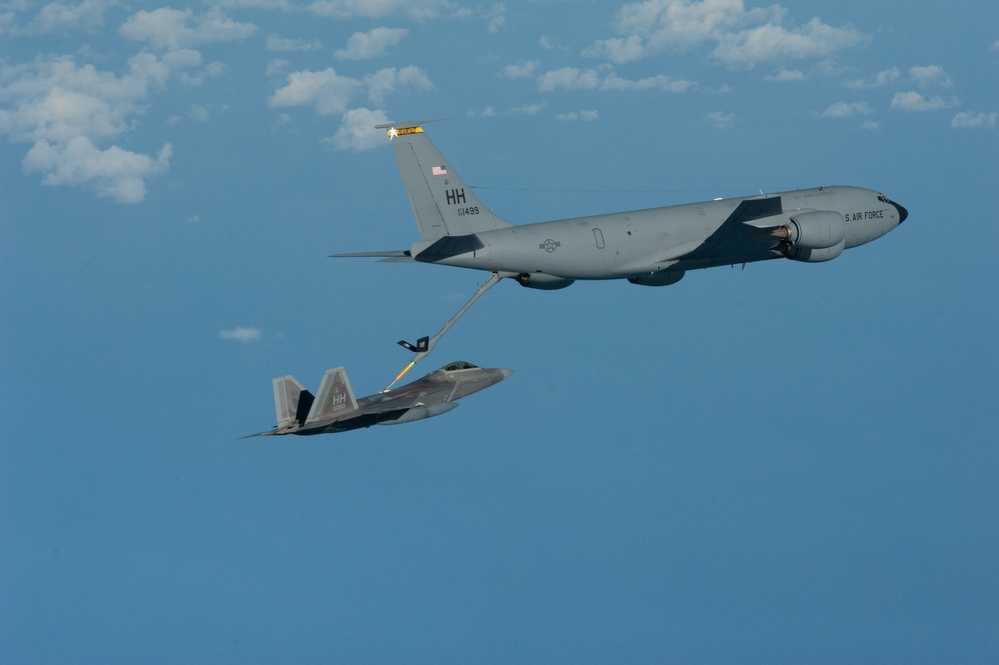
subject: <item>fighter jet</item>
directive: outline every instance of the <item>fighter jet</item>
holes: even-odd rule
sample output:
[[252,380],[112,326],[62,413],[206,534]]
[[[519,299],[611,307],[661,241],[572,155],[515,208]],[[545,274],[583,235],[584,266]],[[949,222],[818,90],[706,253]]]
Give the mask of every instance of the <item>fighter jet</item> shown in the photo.
[[407,250],[340,254],[334,256],[374,257],[389,261],[415,262],[455,266],[492,272],[496,280],[509,277],[529,288],[552,290],[567,287],[577,280],[625,279],[642,286],[667,286],[680,281],[688,270],[740,264],[776,258],[812,263],[834,260],[846,249],[868,243],[890,232],[906,219],[907,209],[875,190],[848,186],[827,186],[739,198],[722,199],[682,205],[518,225],[510,224],[487,207],[424,133],[422,121],[377,126],[387,130],[422,238]]
[[513,370],[481,368],[465,361],[455,361],[409,384],[356,400],[344,367],[328,370],[324,375],[316,397],[290,375],[273,379],[273,384],[277,424],[275,429],[241,438],[289,434],[306,435],[341,432],[378,425],[392,425],[412,422],[443,414],[456,408],[458,399],[490,387],[510,376]]

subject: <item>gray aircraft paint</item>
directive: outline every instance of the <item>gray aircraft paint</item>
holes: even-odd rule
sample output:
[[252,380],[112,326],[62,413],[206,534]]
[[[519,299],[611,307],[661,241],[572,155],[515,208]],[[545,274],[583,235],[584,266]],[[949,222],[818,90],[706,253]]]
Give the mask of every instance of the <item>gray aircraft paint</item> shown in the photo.
[[675,283],[689,270],[783,258],[806,262],[821,262],[834,259],[844,250],[876,240],[898,226],[909,214],[904,208],[873,189],[847,186],[828,186],[770,194],[519,225],[511,224],[488,209],[429,139],[418,122],[378,126],[387,130],[422,238],[407,251],[373,252],[334,255],[378,257],[391,261],[417,261],[483,270],[514,278],[524,286],[546,289],[563,288],[575,280],[626,279],[640,285],[661,286]]
[[463,361],[455,361],[403,387],[378,393],[359,399],[355,398],[344,367],[340,367],[326,371],[315,397],[290,375],[273,379],[277,425],[274,429],[245,437],[280,435],[307,435],[342,432],[377,425],[402,424],[443,414],[457,407],[457,400],[490,387],[510,376],[514,371],[501,368],[481,368]]

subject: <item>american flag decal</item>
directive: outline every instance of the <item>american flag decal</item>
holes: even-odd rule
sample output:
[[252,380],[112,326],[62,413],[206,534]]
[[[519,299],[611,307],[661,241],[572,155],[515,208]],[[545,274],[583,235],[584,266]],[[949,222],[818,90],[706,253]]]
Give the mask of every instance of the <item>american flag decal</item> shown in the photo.
[[432,166],[432,176],[438,176],[447,175],[447,171],[446,166]]

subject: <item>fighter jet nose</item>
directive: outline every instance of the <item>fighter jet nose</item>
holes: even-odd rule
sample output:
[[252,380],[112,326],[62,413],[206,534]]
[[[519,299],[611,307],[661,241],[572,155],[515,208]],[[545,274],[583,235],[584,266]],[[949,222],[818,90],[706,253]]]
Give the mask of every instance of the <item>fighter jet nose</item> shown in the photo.
[[514,372],[513,370],[502,368],[496,370],[502,375],[502,379],[505,379],[512,375]]
[[908,212],[906,208],[897,203],[893,201],[889,201],[897,210],[899,214],[899,224],[905,221],[908,216]]

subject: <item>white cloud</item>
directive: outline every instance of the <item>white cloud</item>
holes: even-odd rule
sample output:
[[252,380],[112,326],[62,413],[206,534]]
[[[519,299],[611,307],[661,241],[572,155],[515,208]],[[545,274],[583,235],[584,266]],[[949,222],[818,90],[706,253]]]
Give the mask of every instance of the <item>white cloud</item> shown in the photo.
[[634,80],[624,79],[611,72],[604,80],[601,85],[601,90],[659,90],[676,93],[685,92],[694,85],[691,81],[676,79],[663,75]]
[[834,58],[826,58],[817,63],[816,70],[823,76],[829,77],[841,75],[846,71],[846,67],[839,64]]
[[567,67],[545,73],[538,77],[538,87],[540,92],[551,92],[557,90],[584,90],[625,91],[660,90],[668,92],[684,92],[697,84],[693,82],[660,75],[636,80],[624,79],[612,71],[608,65],[597,68],[582,69]]
[[742,65],[751,67],[756,63],[783,58],[798,59],[822,57],[835,51],[857,45],[865,39],[864,35],[851,26],[837,28],[824,24],[816,17],[802,27],[789,30],[779,25],[771,24],[723,36],[712,55],[726,64],[734,66]]
[[40,172],[44,174],[43,183],[49,185],[83,186],[96,191],[99,196],[109,198],[121,203],[139,203],[146,195],[145,178],[163,173],[169,168],[171,146],[167,143],[155,158],[132,152],[113,146],[105,150],[98,149],[87,137],[79,136],[64,143],[54,144],[44,140],[37,141],[24,158],[24,168],[27,173]]
[[390,120],[384,111],[360,108],[347,111],[343,116],[341,126],[334,136],[324,139],[323,142],[338,150],[349,150],[355,152],[359,152],[377,147],[385,142],[385,132],[381,129],[375,129],[375,125],[388,124]]
[[236,341],[245,343],[261,341],[264,333],[261,329],[253,327],[237,327],[232,330],[222,330],[217,334],[221,339],[227,341]]
[[317,51],[322,49],[322,42],[318,39],[309,41],[298,39],[283,38],[275,34],[270,34],[267,38],[265,47],[267,51],[276,52],[284,52],[293,51],[304,52]]
[[61,33],[78,29],[93,32],[103,25],[105,10],[118,4],[117,0],[84,0],[77,3],[61,1],[47,3],[23,30],[16,29],[12,30],[12,34],[42,34]]
[[711,56],[725,65],[736,67],[751,67],[760,62],[778,59],[799,59],[825,56],[837,50],[857,45],[868,37],[850,25],[839,28],[829,26],[816,17],[801,26],[784,27],[782,23],[789,10],[779,5],[746,11],[742,0],[647,0],[624,5],[618,12],[616,26],[620,37],[599,40],[583,51],[583,56],[603,58],[619,64],[651,56],[667,49],[687,50],[706,42],[716,43]]
[[411,87],[425,91],[433,89],[433,84],[420,68],[413,66],[401,68],[384,68],[360,80],[339,75],[332,67],[316,72],[306,70],[292,73],[286,77],[287,84],[275,91],[267,103],[273,108],[300,106],[312,106],[319,116],[345,112],[353,98],[366,90],[370,100],[380,106],[386,96],[403,87]]
[[[216,78],[221,76],[226,72],[228,68],[226,64],[219,61],[213,61],[200,70],[197,70],[192,73],[182,72],[179,74],[179,78],[184,84],[197,86],[202,84],[207,78]],[[166,55],[169,56],[177,52],[173,52]]]
[[536,70],[540,65],[540,61],[535,60],[531,61],[523,61],[519,63],[505,66],[499,73],[498,76],[508,79],[527,78],[533,77]]
[[841,101],[833,104],[817,115],[826,118],[847,118],[859,115],[869,115],[875,113],[874,109],[864,102],[849,102]]
[[527,115],[529,116],[536,115],[544,110],[548,107],[547,103],[541,102],[543,103],[528,103],[511,109],[506,113],[509,115]]
[[420,68],[413,66],[408,66],[401,68],[386,68],[365,77],[364,82],[367,87],[370,100],[377,105],[381,105],[387,95],[393,93],[400,87],[411,87],[424,91],[434,90],[433,84]]
[[643,58],[651,54],[652,47],[648,45],[647,40],[637,35],[631,35],[623,38],[612,38],[598,41],[583,50],[581,54],[585,57],[603,58],[618,64],[622,64]]
[[26,173],[42,173],[44,184],[78,186],[95,190],[100,195],[124,203],[136,203],[145,196],[145,179],[163,173],[169,167],[170,147],[165,145],[155,157],[136,153],[114,146],[102,150],[100,144],[133,129],[151,94],[164,88],[171,74],[185,75],[185,70],[201,62],[197,52],[177,51],[160,58],[150,53],[140,53],[129,60],[127,70],[120,75],[98,70],[92,65],[78,66],[70,56],[39,58],[32,65],[0,66],[0,102],[6,107],[0,111],[0,133],[6,134],[11,142],[33,144],[23,162]]
[[216,0],[215,4],[221,7],[234,8],[245,8],[274,10],[291,11],[297,7],[288,0]]
[[977,113],[968,111],[964,111],[956,114],[952,120],[951,125],[952,128],[996,128],[998,113],[994,112],[989,113],[981,112]]
[[799,70],[788,70],[782,67],[776,75],[765,76],[765,79],[769,81],[780,82],[800,81],[805,80],[805,75]]
[[545,35],[542,35],[539,39],[539,46],[546,50],[556,50],[561,48],[551,41],[551,39]]
[[288,60],[280,59],[276,59],[269,61],[265,73],[267,77],[279,76],[283,76],[288,65],[290,64]]
[[471,13],[449,0],[318,0],[307,5],[307,10],[319,16],[338,18],[377,18],[388,16],[405,15],[414,19],[427,19],[436,18],[443,15],[449,17],[466,17]]
[[925,87],[932,85],[938,85],[942,87],[948,88],[953,85],[951,80],[943,68],[935,65],[921,67],[913,67],[909,69],[910,76],[915,80],[918,85]]
[[585,89],[589,90],[598,88],[603,76],[595,69],[584,69],[565,67],[560,69],[547,72],[538,77],[538,87],[541,92],[549,92],[560,89],[573,90]]
[[905,111],[918,112],[939,110],[948,108],[958,105],[959,101],[956,97],[947,102],[938,96],[928,98],[917,92],[913,91],[896,93],[893,98],[890,105],[891,108]]
[[581,111],[574,111],[556,115],[554,119],[561,121],[574,121],[591,122],[599,119],[599,112],[595,110],[585,110]]
[[499,32],[501,28],[505,26],[506,22],[505,13],[506,15],[506,8],[504,2],[494,2],[489,9],[483,12],[484,18],[488,21],[487,26],[487,31],[494,34]]
[[732,127],[736,116],[734,112],[727,112],[715,111],[706,113],[706,118],[717,128],[722,129]]
[[209,109],[205,106],[196,104],[192,104],[188,112],[187,116],[196,122],[205,123],[209,121]]
[[999,40],[998,40],[993,43],[993,44],[990,49],[991,50],[995,51],[999,51]]
[[317,114],[324,115],[344,112],[351,99],[361,88],[360,82],[355,79],[338,75],[332,67],[316,72],[306,70],[290,73],[287,77],[287,84],[275,91],[268,101],[269,106],[276,108],[307,105],[314,107]]
[[742,0],[651,0],[647,2],[632,3],[623,6],[618,15],[618,28],[623,32],[651,38],[654,41],[688,46],[715,38],[747,20],[763,20],[767,13],[759,8],[746,13]]
[[856,90],[880,88],[898,79],[902,73],[896,66],[888,69],[880,71],[872,77],[867,79],[861,79],[848,82],[847,87]]
[[396,45],[410,32],[405,29],[392,29],[384,27],[379,27],[367,32],[356,32],[348,40],[346,49],[337,50],[334,54],[335,58],[351,60],[362,60],[385,56],[388,48]]
[[231,19],[220,9],[214,8],[196,16],[192,9],[178,10],[167,8],[160,8],[152,11],[141,10],[129,18],[119,28],[119,32],[123,37],[135,41],[147,42],[155,48],[166,50],[175,50],[213,42],[241,40],[252,36],[258,28],[252,23],[240,23]]
[[869,131],[874,131],[880,128],[880,123],[876,121],[871,120],[867,120],[862,124],[862,128]]

